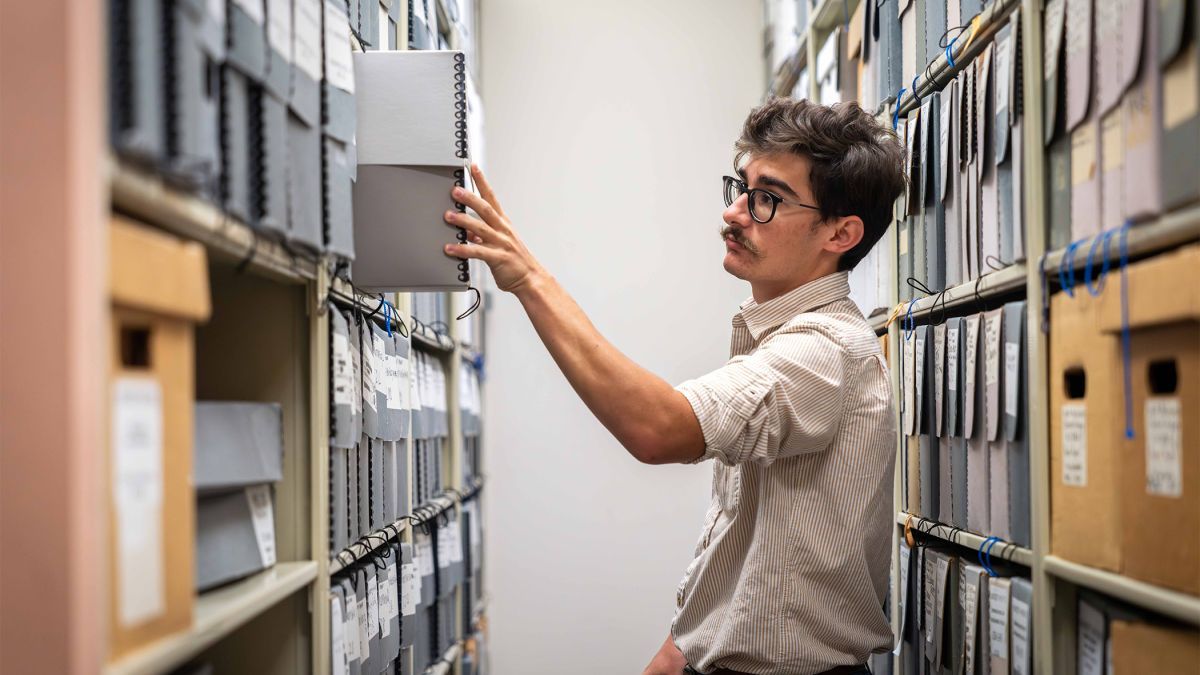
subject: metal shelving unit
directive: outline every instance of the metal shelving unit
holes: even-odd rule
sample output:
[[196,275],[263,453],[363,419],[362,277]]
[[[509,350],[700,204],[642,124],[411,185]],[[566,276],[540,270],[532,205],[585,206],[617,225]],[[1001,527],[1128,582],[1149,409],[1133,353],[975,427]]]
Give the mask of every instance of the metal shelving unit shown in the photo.
[[[919,322],[935,321],[944,308],[950,314],[970,311],[972,303],[1022,296],[1027,300],[1026,363],[1025,379],[1029,387],[1029,423],[1032,541],[1028,548],[1003,543],[994,545],[990,555],[1029,568],[1033,587],[1033,672],[1042,675],[1073,671],[1075,640],[1074,598],[1077,588],[1088,588],[1185,623],[1200,626],[1200,598],[1147,584],[1123,575],[1096,569],[1057,557],[1050,551],[1050,460],[1048,372],[1048,338],[1041,330],[1043,293],[1058,288],[1058,273],[1068,249],[1046,251],[1049,228],[1046,215],[1045,152],[1043,133],[1043,59],[1042,2],[1038,0],[994,0],[953,44],[953,68],[943,52],[927,67],[899,98],[889,97],[875,112],[889,123],[897,109],[901,118],[919,106],[921,100],[944,86],[989,45],[998,30],[1019,10],[1021,39],[1023,173],[1025,260],[920,299],[901,302],[897,279],[890,280],[893,311],[869,317],[868,322],[878,335],[887,335],[890,354],[898,353],[906,313]],[[1125,235],[1125,249],[1130,261],[1200,240],[1200,205],[1191,205],[1145,222],[1131,223]],[[768,93],[790,94],[801,67],[815,62],[815,55],[843,16],[842,3],[824,0],[812,11],[812,21],[797,41],[789,59],[769,84]],[[906,524],[925,535],[976,551],[988,538],[904,513],[900,504],[905,487],[898,465],[894,484],[896,519],[893,541],[892,607],[899,606],[899,546]],[[1107,259],[1110,275],[1118,271],[1120,232],[1109,232],[1075,243],[1069,267],[1076,271],[1076,284],[1083,281],[1077,272],[1087,266],[1090,252],[1094,271]],[[897,233],[893,227],[882,241],[893,260],[898,256]],[[812,78],[809,98],[817,99],[816,78]],[[900,384],[893,376],[893,392],[898,398]],[[849,3],[845,13],[853,14],[858,3]],[[893,615],[893,628],[899,630],[899,618]],[[903,457],[903,442],[898,443],[898,457]]]
[[285,562],[241,581],[201,594],[196,601],[193,625],[188,631],[168,637],[107,666],[104,670],[105,675],[151,675],[169,671],[183,664],[285,598],[309,586],[317,577],[317,562]]

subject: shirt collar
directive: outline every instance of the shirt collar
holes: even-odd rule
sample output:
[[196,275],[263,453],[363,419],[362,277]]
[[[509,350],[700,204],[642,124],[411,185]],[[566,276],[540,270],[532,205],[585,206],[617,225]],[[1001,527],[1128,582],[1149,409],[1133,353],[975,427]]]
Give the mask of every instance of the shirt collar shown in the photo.
[[781,325],[788,320],[799,314],[847,297],[850,291],[847,270],[827,275],[809,282],[763,304],[757,304],[752,297],[744,302],[735,318],[735,323],[744,322],[755,342],[766,332]]

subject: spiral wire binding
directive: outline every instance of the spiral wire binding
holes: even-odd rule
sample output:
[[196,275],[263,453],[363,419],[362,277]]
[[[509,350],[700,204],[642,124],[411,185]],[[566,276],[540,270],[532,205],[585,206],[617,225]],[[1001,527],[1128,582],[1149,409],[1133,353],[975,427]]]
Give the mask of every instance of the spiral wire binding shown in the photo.
[[[455,104],[455,138],[456,156],[460,159],[465,160],[469,158],[467,136],[467,111],[465,61],[465,56],[460,52],[456,52],[454,56]],[[459,271],[458,278],[460,282],[470,283],[469,262],[460,258],[457,267]],[[453,171],[455,187],[465,188],[465,171],[461,167]],[[456,236],[460,243],[467,243],[467,234],[463,228],[458,228]],[[465,204],[454,202],[455,208],[460,213],[466,213]]]

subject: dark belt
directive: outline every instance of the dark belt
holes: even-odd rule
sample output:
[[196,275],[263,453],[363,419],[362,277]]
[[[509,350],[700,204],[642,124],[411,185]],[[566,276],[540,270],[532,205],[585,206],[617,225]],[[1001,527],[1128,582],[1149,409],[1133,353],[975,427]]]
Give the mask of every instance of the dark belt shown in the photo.
[[[816,675],[859,675],[870,672],[866,665],[851,666],[845,665],[833,668],[822,672]],[[754,675],[729,669],[721,668],[716,669],[707,673],[702,673],[690,666],[686,666],[683,672],[687,675]]]

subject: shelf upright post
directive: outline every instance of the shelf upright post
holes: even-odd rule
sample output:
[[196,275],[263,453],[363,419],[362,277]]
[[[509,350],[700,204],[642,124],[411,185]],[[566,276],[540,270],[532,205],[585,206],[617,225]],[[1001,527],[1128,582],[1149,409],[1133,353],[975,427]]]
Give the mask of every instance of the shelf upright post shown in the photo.
[[1045,156],[1043,138],[1043,59],[1042,2],[1038,0],[1022,0],[1021,21],[1024,90],[1023,94],[1024,190],[1024,218],[1027,265],[1026,294],[1026,377],[1029,399],[1027,424],[1029,433],[1033,564],[1032,568],[1033,600],[1032,614],[1033,670],[1038,675],[1054,674],[1053,582],[1044,569],[1044,559],[1049,551],[1049,433],[1047,373],[1048,367],[1048,344],[1042,331],[1041,297],[1043,293],[1040,262],[1046,247],[1046,201],[1044,177]]
[[312,619],[312,658],[313,672],[320,673],[330,672],[330,640],[323,638],[331,634],[329,598],[330,594],[329,497],[330,377],[329,293],[332,282],[328,264],[323,261],[317,266],[316,280],[308,285],[310,337],[310,363],[311,491],[311,504],[310,513],[312,558],[316,561],[318,572],[310,591],[310,608]]

